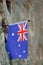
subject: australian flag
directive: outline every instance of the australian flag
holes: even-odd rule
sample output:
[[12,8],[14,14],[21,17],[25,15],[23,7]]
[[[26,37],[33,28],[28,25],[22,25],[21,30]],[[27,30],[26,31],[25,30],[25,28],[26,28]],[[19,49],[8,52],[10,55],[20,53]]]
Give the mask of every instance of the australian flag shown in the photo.
[[26,59],[28,55],[28,25],[27,21],[23,21],[25,22],[21,22],[11,25],[8,26],[8,34],[6,46],[6,49],[9,55],[10,59]]

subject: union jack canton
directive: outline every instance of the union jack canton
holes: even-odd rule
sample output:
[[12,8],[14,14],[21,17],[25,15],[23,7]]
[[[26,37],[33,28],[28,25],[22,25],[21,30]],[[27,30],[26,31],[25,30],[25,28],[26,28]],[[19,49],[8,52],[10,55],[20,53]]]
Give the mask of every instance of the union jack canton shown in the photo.
[[27,58],[28,54],[28,25],[27,21],[23,21],[25,22],[22,22],[11,25],[8,26],[8,34],[6,46],[6,49],[9,55],[10,59],[19,59],[19,58],[23,59]]

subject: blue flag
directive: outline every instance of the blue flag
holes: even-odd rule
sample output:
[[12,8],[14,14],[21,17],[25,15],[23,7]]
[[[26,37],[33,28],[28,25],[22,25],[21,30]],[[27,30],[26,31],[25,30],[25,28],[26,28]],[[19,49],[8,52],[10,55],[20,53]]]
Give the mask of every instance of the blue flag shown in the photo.
[[9,54],[10,59],[19,59],[19,58],[23,59],[27,58],[28,54],[28,26],[27,21],[25,21],[21,23],[18,23],[11,25],[8,26],[8,34],[6,46],[6,49]]

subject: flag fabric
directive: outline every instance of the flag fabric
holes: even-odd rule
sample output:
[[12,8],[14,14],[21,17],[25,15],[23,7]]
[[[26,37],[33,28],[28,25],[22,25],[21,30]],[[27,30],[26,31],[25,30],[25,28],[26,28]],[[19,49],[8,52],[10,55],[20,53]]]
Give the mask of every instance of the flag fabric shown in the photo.
[[6,46],[6,49],[9,55],[10,59],[19,59],[19,58],[23,59],[27,58],[28,54],[28,25],[27,21],[23,21],[25,22],[22,22],[11,25],[8,26],[8,34]]

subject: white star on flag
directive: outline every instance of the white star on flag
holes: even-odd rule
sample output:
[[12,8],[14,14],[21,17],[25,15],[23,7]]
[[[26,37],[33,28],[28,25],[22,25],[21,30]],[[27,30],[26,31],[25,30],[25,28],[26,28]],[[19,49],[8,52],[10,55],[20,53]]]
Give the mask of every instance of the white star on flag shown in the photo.
[[14,36],[14,33],[12,33],[12,36]]

